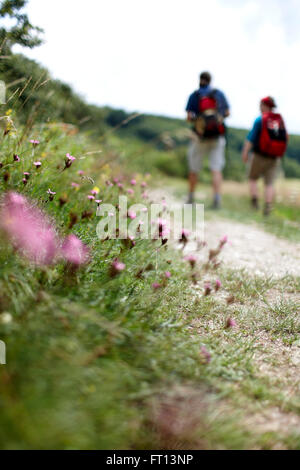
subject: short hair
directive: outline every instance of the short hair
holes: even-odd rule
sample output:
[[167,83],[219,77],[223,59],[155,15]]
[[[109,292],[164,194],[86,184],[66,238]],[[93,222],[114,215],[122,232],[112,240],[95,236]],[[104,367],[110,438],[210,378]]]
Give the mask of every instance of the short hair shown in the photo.
[[203,80],[207,82],[209,84],[211,81],[212,77],[210,73],[206,71],[205,71],[200,74],[200,81]]

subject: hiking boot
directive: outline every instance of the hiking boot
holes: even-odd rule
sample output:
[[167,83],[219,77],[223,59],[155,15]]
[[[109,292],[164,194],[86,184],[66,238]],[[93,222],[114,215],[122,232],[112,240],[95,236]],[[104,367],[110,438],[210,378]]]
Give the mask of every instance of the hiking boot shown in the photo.
[[269,216],[272,210],[272,204],[270,203],[266,203],[264,209],[264,213],[263,211],[264,216]]
[[214,210],[217,210],[221,208],[221,199],[220,195],[216,195],[214,198],[213,203],[211,208]]
[[252,197],[251,201],[251,205],[253,209],[257,210],[259,209],[258,198],[256,197]]

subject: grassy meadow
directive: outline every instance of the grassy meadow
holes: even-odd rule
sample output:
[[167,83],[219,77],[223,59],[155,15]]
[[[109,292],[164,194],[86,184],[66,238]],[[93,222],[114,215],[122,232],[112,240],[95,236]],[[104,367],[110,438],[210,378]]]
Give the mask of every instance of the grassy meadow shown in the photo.
[[[244,269],[235,269],[219,262],[220,253],[210,257],[208,250],[204,262],[187,255],[185,247],[159,239],[155,241],[140,239],[138,230],[133,240],[98,239],[96,229],[100,219],[96,209],[109,202],[118,213],[119,195],[127,196],[130,204],[144,203],[148,208],[157,189],[183,202],[186,197],[186,149],[189,131],[185,121],[159,116],[133,115],[117,110],[89,105],[66,84],[51,79],[47,71],[31,60],[7,50],[5,59],[0,61],[0,77],[7,85],[7,104],[0,107],[0,236],[0,340],[6,343],[6,365],[0,365],[0,449],[300,449],[300,407],[297,368],[299,341],[299,278],[290,276],[276,279],[271,275],[262,278]],[[275,210],[268,219],[250,210],[245,171],[239,155],[247,130],[229,129],[223,204],[217,219],[257,226],[289,243],[299,242],[299,136],[292,136],[283,166],[286,177],[279,180]],[[206,164],[201,177],[196,201],[205,203],[205,219],[213,222],[217,216],[209,209],[211,197],[210,175]],[[36,233],[35,217],[43,227],[41,241]],[[219,251],[228,249],[228,244],[219,241]],[[231,238],[231,233],[222,233],[223,241]],[[218,247],[207,239],[209,250]],[[60,254],[53,256],[54,246]]]
[[[300,409],[299,394],[293,392],[289,377],[281,381],[279,374],[262,373],[258,366],[265,354],[271,371],[283,371],[290,366],[288,351],[299,343],[299,320],[296,314],[300,289],[299,278],[263,279],[218,264],[215,259],[202,265],[185,258],[185,253],[157,240],[99,240],[95,232],[98,221],[96,200],[118,204],[118,194],[126,194],[133,203],[150,201],[151,188],[172,186],[179,197],[185,196],[185,181],[166,178],[151,166],[151,160],[166,154],[148,146],[139,148],[136,141],[129,142],[111,134],[93,140],[87,133],[71,133],[59,124],[37,123],[29,127],[18,123],[13,111],[8,111],[4,120],[6,124],[1,139],[0,189],[2,194],[13,191],[28,198],[48,216],[59,238],[75,235],[91,250],[89,262],[75,268],[61,259],[50,265],[34,265],[14,248],[11,240],[3,235],[0,247],[0,338],[7,346],[7,364],[0,368],[1,399],[0,430],[0,447],[4,449],[241,449],[300,448],[300,435],[295,427],[281,426],[271,431],[259,421],[263,414],[266,423],[275,409],[281,419],[291,416],[298,423]],[[298,206],[294,201],[287,205],[278,205],[274,214],[267,223],[247,210],[247,198],[245,193],[238,199],[228,182],[221,216],[257,222],[278,235],[298,240],[297,230],[285,222],[294,221]],[[266,347],[279,343],[277,354],[270,354]],[[117,258],[123,268],[116,273],[111,267]],[[72,164],[66,168],[66,154],[74,156]],[[203,185],[204,196],[208,199],[209,187]],[[276,292],[275,303],[268,297]],[[144,161],[144,174],[140,173]]]

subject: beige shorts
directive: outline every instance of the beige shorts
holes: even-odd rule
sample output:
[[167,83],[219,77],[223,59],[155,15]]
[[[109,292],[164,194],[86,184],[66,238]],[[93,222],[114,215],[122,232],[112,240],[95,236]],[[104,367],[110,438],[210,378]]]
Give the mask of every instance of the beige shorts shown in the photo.
[[212,171],[222,171],[225,165],[225,151],[226,141],[224,135],[213,139],[201,140],[197,137],[193,138],[188,149],[188,157],[189,171],[193,173],[197,173],[201,170],[204,158],[207,157],[209,158],[209,166]]
[[256,180],[263,176],[266,185],[272,185],[277,175],[280,164],[280,158],[275,158],[265,157],[260,154],[254,153],[250,164],[249,175],[250,180]]

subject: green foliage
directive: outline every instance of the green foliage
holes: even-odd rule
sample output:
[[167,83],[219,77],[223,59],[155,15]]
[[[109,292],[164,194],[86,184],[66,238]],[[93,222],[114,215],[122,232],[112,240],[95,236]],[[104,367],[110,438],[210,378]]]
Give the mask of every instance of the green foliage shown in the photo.
[[294,159],[289,157],[285,157],[282,162],[284,173],[287,178],[300,178],[300,165],[297,159]]
[[0,45],[2,49],[2,54],[5,55],[11,52],[12,45],[18,44],[22,46],[32,48],[41,44],[41,40],[39,35],[42,31],[41,28],[32,25],[29,20],[28,15],[22,12],[27,3],[27,0],[0,0],[0,18],[8,18],[15,21],[12,27],[0,27]]
[[[8,105],[16,110],[17,118],[21,123],[40,122],[59,121],[75,125],[80,130],[87,131],[95,140],[100,138],[101,142],[115,129],[119,137],[129,147],[136,147],[142,158],[131,155],[129,165],[133,167],[132,162],[136,161],[138,170],[152,172],[156,169],[170,176],[186,177],[187,173],[186,154],[189,141],[189,124],[183,120],[151,115],[138,115],[131,119],[133,113],[107,107],[102,108],[97,106],[88,104],[67,85],[57,80],[52,80],[47,70],[33,61],[19,54],[11,55],[8,59],[0,61],[0,78],[7,83],[7,97]],[[247,130],[230,128],[227,131],[226,166],[224,172],[225,178],[229,180],[244,181],[246,177],[245,167],[241,160],[241,150],[247,134]],[[300,136],[291,136],[289,142],[287,153],[283,166],[287,177],[299,177],[300,165],[299,154]],[[209,169],[206,161],[200,179],[204,182],[209,181]]]

